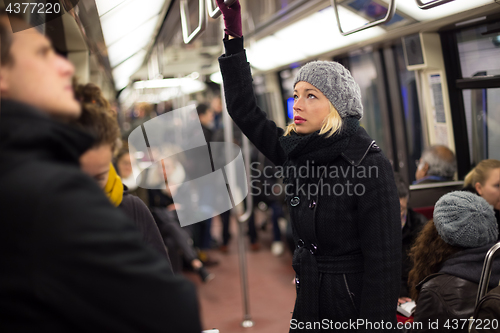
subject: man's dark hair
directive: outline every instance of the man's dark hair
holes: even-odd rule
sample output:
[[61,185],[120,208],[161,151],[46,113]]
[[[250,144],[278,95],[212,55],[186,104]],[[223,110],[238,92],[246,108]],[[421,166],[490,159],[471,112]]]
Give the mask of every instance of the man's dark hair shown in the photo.
[[404,181],[399,173],[394,173],[394,176],[396,184],[398,195],[399,198],[405,198],[409,197],[409,188],[408,184]]
[[198,104],[196,108],[198,116],[205,114],[209,108],[206,104],[202,103]]
[[28,27],[29,25],[24,20],[23,16],[19,14],[11,13],[7,13],[4,8],[0,8],[0,65],[4,66],[13,64],[14,60],[10,52],[11,47],[12,43],[12,38],[13,34],[9,28],[6,24],[6,22],[10,22],[10,25],[14,24],[16,25]]

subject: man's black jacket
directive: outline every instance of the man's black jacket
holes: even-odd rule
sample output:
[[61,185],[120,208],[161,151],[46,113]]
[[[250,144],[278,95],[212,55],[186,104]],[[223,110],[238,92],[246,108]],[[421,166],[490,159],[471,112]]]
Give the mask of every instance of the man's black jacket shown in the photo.
[[196,293],[193,285],[182,278],[172,275],[167,261],[143,243],[135,226],[121,211],[113,207],[95,182],[79,170],[79,155],[92,145],[92,137],[53,120],[38,110],[17,102],[1,100],[0,118],[0,332],[190,332],[197,333],[201,331]]

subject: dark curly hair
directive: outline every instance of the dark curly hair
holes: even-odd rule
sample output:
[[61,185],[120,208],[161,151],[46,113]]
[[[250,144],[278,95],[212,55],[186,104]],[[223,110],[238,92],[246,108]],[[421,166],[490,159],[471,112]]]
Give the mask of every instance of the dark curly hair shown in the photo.
[[450,245],[441,238],[438,233],[433,220],[430,220],[422,229],[410,251],[409,256],[413,263],[413,267],[409,273],[408,283],[410,288],[410,295],[412,299],[416,301],[418,298],[419,292],[416,287],[425,277],[438,272],[442,264],[452,255],[462,250],[464,248]]
[[74,84],[75,88],[75,98],[80,101],[83,105],[84,103],[95,104],[100,107],[104,109],[109,111],[111,109],[110,104],[107,100],[102,93],[101,89],[96,85],[92,83],[88,83],[84,85],[80,84]]
[[113,152],[118,148],[120,135],[120,130],[116,119],[110,109],[110,105],[106,98],[103,95],[100,88],[94,84],[90,83],[84,85],[75,85],[75,98],[80,101],[82,108],[82,112],[80,118],[76,121],[76,125],[95,136],[96,140],[93,147],[98,147],[105,144],[111,145]]

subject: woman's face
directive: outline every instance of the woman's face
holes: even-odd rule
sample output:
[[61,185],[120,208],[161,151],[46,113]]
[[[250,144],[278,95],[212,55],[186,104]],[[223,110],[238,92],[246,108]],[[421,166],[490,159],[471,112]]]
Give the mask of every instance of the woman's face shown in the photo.
[[296,128],[296,132],[299,134],[309,134],[321,129],[324,119],[330,112],[330,103],[324,94],[312,85],[303,81],[301,81],[296,84],[294,92],[294,103],[293,107],[294,115],[294,121]]
[[122,156],[117,162],[117,166],[119,175],[124,179],[129,177],[132,173],[132,167],[130,157],[131,156],[127,153]]
[[489,175],[484,184],[476,183],[476,191],[491,205],[496,209],[500,211],[500,168],[497,168],[490,171]]

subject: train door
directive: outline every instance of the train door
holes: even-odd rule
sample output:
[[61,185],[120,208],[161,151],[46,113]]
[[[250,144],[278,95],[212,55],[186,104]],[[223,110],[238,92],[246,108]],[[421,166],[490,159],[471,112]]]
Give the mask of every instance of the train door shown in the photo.
[[381,48],[370,47],[352,52],[347,55],[334,58],[348,68],[360,86],[363,99],[364,113],[361,124],[382,149],[393,166],[394,170],[399,172],[405,181],[409,183],[415,180],[416,167],[414,161],[419,158],[424,145],[425,135],[418,98],[417,81],[414,72],[406,70],[401,41],[392,45]]
[[481,17],[475,20],[475,25],[462,27],[441,33],[442,44],[448,78],[449,96],[452,106],[454,132],[456,140],[459,178],[463,177],[471,168],[483,159],[500,159],[500,25],[498,18],[490,23],[486,22],[486,17]]

